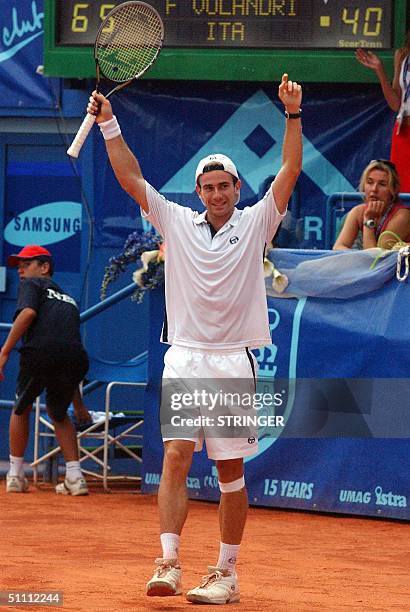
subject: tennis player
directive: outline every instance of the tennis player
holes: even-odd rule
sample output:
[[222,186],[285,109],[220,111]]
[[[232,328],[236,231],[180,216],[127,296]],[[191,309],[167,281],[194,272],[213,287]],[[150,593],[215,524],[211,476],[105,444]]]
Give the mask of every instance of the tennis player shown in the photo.
[[[256,204],[241,211],[235,208],[240,196],[241,181],[235,163],[223,154],[210,155],[200,161],[196,171],[196,191],[205,208],[202,214],[167,200],[145,181],[138,162],[125,143],[110,104],[103,95],[93,92],[87,110],[95,116],[104,137],[111,164],[121,186],[141,207],[143,216],[154,225],[166,241],[167,249],[165,289],[167,318],[163,328],[162,341],[171,344],[165,356],[164,380],[180,380],[182,386],[195,380],[248,380],[252,388],[256,370],[256,361],[249,349],[271,344],[263,270],[264,245],[270,241],[286,212],[287,204],[301,170],[302,156],[301,105],[302,95],[301,86],[284,74],[277,93],[285,108],[286,123],[281,167],[264,197]],[[219,511],[221,543],[216,565],[209,567],[199,586],[187,592],[187,600],[198,603],[221,604],[240,601],[239,585],[235,567],[246,520],[248,505],[244,476],[243,458],[257,452],[256,437],[212,436],[206,439],[207,455],[216,462],[221,493]],[[152,597],[182,594],[179,554],[180,536],[188,513],[186,480],[194,452],[201,447],[203,432],[201,428],[193,435],[165,436],[163,469],[158,497],[162,553],[153,576],[147,584],[147,594]],[[202,405],[197,414],[204,414]]]

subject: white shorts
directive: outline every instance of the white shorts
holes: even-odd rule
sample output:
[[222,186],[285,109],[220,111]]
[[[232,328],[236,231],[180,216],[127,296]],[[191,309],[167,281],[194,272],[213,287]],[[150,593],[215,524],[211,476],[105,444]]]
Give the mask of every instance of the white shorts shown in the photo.
[[[252,411],[248,404],[245,408],[242,398],[254,395],[258,365],[256,359],[248,349],[242,349],[213,351],[172,345],[165,354],[162,384],[161,413],[161,429],[164,442],[170,440],[181,439],[195,442],[195,451],[201,451],[205,438],[208,457],[214,460],[223,460],[239,458],[255,454],[258,449],[257,428],[242,425]],[[217,405],[217,399],[222,402]]]

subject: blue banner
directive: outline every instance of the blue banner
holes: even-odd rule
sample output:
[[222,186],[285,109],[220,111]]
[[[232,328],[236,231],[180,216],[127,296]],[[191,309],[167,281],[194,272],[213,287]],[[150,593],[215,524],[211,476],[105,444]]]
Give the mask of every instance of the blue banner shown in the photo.
[[[229,155],[237,165],[242,181],[240,208],[255,203],[266,190],[266,182],[276,174],[281,164],[281,152],[285,122],[283,108],[277,96],[277,84],[241,83],[163,82],[139,82],[111,99],[126,140],[139,159],[144,176],[154,187],[170,199],[198,210],[203,209],[195,191],[195,169],[199,160],[211,152],[222,152]],[[377,85],[332,84],[328,87],[322,84],[305,84],[303,96],[303,140],[304,148],[303,169],[289,206],[289,212],[275,240],[276,245],[283,247],[324,248],[326,200],[334,192],[354,192],[357,188],[362,170],[372,158],[388,157],[393,119]],[[99,204],[95,212],[97,227],[97,245],[121,248],[128,234],[138,226],[144,226],[135,203],[121,189],[111,171],[102,139],[95,128],[96,146],[95,157],[98,174],[96,178],[96,192]]]
[[[399,283],[392,274],[390,280],[377,290],[348,299],[302,297],[293,299],[268,298],[272,345],[255,351],[260,368],[259,375],[263,379],[259,391],[276,389],[285,399],[280,412],[285,418],[285,426],[275,434],[262,435],[258,454],[246,459],[246,478],[250,502],[259,505],[406,519],[410,519],[410,469],[408,458],[410,447],[410,427],[408,417],[409,374],[408,365],[408,323],[402,307],[410,298],[409,283]],[[145,402],[143,492],[154,492],[158,487],[162,464],[162,446],[159,421],[159,395],[163,353],[167,349],[158,342],[163,315],[163,294],[156,290],[151,299],[149,362],[149,386]],[[219,490],[215,468],[203,452],[195,454],[187,483],[191,498],[218,500]],[[281,266],[290,267],[295,252],[280,251]],[[297,260],[306,262],[316,256],[310,252],[297,251]]]
[[10,254],[19,252],[26,244],[39,244],[49,249],[53,255],[57,271],[62,272],[72,272],[79,273],[81,268],[81,242],[83,209],[79,178],[75,175],[72,168],[65,159],[65,150],[60,146],[38,146],[25,147],[9,145],[8,150],[8,160],[6,167],[3,248],[5,262]]
[[13,109],[49,109],[55,107],[49,81],[41,75],[42,55],[44,23],[43,0],[0,0],[0,80],[1,86],[0,107]]

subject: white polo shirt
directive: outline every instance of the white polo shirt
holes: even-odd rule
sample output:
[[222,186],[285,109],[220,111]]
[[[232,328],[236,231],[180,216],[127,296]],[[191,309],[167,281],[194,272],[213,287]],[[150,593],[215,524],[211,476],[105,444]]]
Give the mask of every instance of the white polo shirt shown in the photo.
[[235,209],[231,218],[212,238],[209,225],[206,220],[206,211],[201,214],[189,208],[167,200],[146,182],[146,191],[149,208],[149,214],[142,212],[144,217],[154,225],[166,242],[165,288],[167,319],[164,324],[161,341],[199,349],[226,350],[257,347],[271,344],[269,329],[263,266],[264,245],[270,241],[283,217],[278,211],[270,189],[260,202],[243,210]]

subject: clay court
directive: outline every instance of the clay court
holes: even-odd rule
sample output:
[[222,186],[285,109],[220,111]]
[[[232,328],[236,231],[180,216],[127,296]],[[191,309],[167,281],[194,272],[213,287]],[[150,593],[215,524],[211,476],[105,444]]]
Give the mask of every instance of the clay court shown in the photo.
[[[33,591],[59,590],[64,594],[63,609],[69,611],[159,611],[195,608],[182,597],[158,599],[145,597],[145,584],[153,569],[153,559],[159,555],[156,497],[128,491],[110,494],[102,493],[100,487],[91,485],[91,496],[80,498],[57,496],[48,485],[23,495],[6,495],[2,480],[1,493],[0,590]],[[402,522],[316,514],[251,507],[238,567],[241,589],[241,603],[230,605],[229,609],[245,612],[264,611],[291,612],[322,610],[329,611],[402,611],[410,609],[409,526]],[[195,586],[206,571],[206,563],[216,563],[218,540],[217,504],[192,501],[182,540],[181,555],[184,570],[183,585],[186,590]],[[1,608],[7,610],[34,610],[51,608],[31,605]],[[200,610],[212,609],[216,607],[201,605]]]

